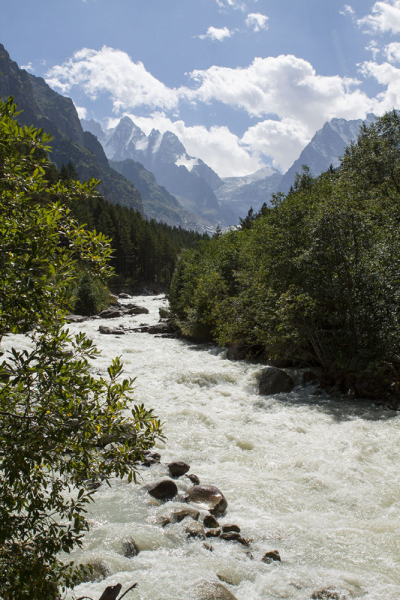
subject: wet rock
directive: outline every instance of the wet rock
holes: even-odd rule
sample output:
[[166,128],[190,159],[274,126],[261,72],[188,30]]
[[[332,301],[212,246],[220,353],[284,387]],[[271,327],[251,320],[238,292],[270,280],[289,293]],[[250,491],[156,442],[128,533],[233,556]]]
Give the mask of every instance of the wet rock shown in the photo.
[[250,546],[250,542],[253,541],[247,538],[244,538],[240,536],[241,537],[238,537],[236,541],[245,546],[248,547]]
[[161,456],[158,452],[152,451],[146,451],[144,452],[143,453],[144,459],[142,464],[148,467],[156,463],[160,463],[161,457]]
[[174,481],[170,479],[164,479],[145,487],[148,493],[153,497],[160,500],[167,500],[172,498],[177,495],[178,491],[177,487]]
[[207,538],[214,537],[219,537],[221,533],[221,529],[219,528],[215,528],[211,529],[206,532],[206,536]]
[[269,366],[274,367],[279,369],[283,369],[293,367],[294,365],[293,361],[289,359],[269,359],[268,362]]
[[227,541],[234,541],[238,540],[241,536],[240,537],[240,533],[233,531],[229,531],[231,532],[222,532],[219,537],[224,540]]
[[278,551],[274,550],[275,551],[270,551],[265,553],[261,560],[265,563],[269,564],[275,561],[281,561],[280,555]]
[[204,581],[199,584],[196,589],[196,600],[237,600],[235,596],[223,585],[220,583],[208,582]]
[[268,367],[263,370],[259,378],[259,393],[263,395],[271,395],[279,393],[286,393],[291,392],[295,385],[293,380],[285,371],[272,367]]
[[184,475],[191,480],[190,481],[195,485],[199,485],[200,484],[200,480],[197,475],[193,474]]
[[226,499],[222,492],[217,487],[210,485],[197,485],[188,489],[185,501],[193,503],[215,515],[220,514],[224,514],[227,508],[228,504]]
[[185,530],[189,538],[190,537],[197,537],[203,539],[205,539],[205,532],[203,527],[202,524],[197,522],[198,521],[189,521],[185,526]]
[[219,523],[218,522],[214,516],[210,514],[209,514],[205,516],[203,520],[203,525],[207,528],[217,528],[219,527]]
[[310,597],[314,600],[341,600],[341,597],[338,592],[328,588],[313,592],[312,596]]
[[80,315],[71,314],[67,314],[65,319],[67,323],[81,323],[88,320],[88,317]]
[[128,309],[128,314],[131,315],[145,314],[149,314],[149,310],[147,308],[139,306],[134,305]]
[[101,334],[112,335],[125,335],[125,331],[121,329],[117,328],[112,328],[101,325],[99,327],[99,331]]
[[188,507],[189,508],[174,511],[170,516],[171,522],[181,522],[184,518],[188,517],[196,521],[198,520],[200,513],[200,512],[195,509]]
[[186,473],[190,470],[190,465],[182,461],[176,461],[168,464],[168,468],[170,473],[172,477],[179,477],[185,474]]
[[81,580],[84,582],[98,582],[103,580],[110,576],[112,572],[110,568],[105,561],[101,560],[93,560],[87,562],[85,566],[91,567],[91,573],[89,573]]
[[132,296],[126,293],[123,292],[119,294],[118,297],[122,299],[131,299],[132,297]]
[[208,550],[212,552],[213,550],[213,549],[212,545],[207,543],[208,542],[203,542],[203,547],[204,547]]
[[138,555],[140,551],[134,539],[130,537],[122,541],[122,551],[124,556],[128,558],[132,558]]
[[238,584],[234,582],[233,578],[222,574],[216,573],[218,574],[216,574],[219,580],[230,585],[236,585]]
[[223,525],[222,526],[222,532],[226,533],[231,532],[235,532],[240,533],[240,527],[234,524],[225,524]]
[[147,332],[151,334],[160,334],[173,333],[170,327],[167,323],[158,323],[155,325],[149,326]]
[[247,355],[247,352],[248,346],[244,345],[236,344],[234,344],[229,347],[227,352],[226,357],[229,360],[233,360],[233,361],[245,359]]
[[122,316],[122,311],[114,309],[107,309],[99,313],[99,317],[102,318],[106,319],[113,318],[117,318]]

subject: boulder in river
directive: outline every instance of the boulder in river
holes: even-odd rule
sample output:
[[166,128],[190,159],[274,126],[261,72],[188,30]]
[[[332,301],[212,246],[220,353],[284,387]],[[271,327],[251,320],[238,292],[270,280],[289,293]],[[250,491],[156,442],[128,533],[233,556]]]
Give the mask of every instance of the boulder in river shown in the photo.
[[270,551],[265,553],[261,560],[265,563],[269,564],[275,561],[277,561],[281,562],[280,553],[276,550],[272,551]]
[[153,325],[149,326],[147,332],[151,334],[160,334],[173,333],[170,327],[167,323],[163,322]]
[[185,532],[187,533],[188,537],[197,537],[201,539],[205,539],[205,532],[202,524],[196,521],[191,520],[185,524]]
[[186,477],[189,478],[194,485],[198,485],[200,484],[200,480],[198,476],[194,474],[187,474]]
[[114,309],[107,309],[103,311],[99,314],[100,319],[101,318],[107,319],[112,318],[117,318],[122,316],[122,311]]
[[182,461],[176,461],[168,464],[168,468],[170,473],[172,477],[179,477],[185,474],[186,473],[190,470],[190,465]]
[[131,315],[145,314],[149,314],[149,310],[147,308],[135,305],[128,309],[128,314]]
[[177,495],[178,491],[177,487],[174,481],[170,479],[164,479],[149,485],[145,488],[150,495],[155,498],[161,500],[167,500],[172,498]]
[[231,531],[227,532],[222,532],[219,537],[224,540],[227,541],[235,541],[239,539],[241,537],[239,532],[234,531]]
[[293,379],[283,370],[272,367],[268,367],[263,370],[259,377],[259,393],[263,395],[271,395],[279,393],[286,393],[291,392],[295,385]]
[[125,331],[121,329],[117,328],[111,328],[106,326],[100,325],[99,327],[99,331],[101,334],[112,335],[125,335]]
[[220,514],[224,514],[227,508],[228,504],[226,499],[222,492],[216,487],[212,485],[199,485],[189,488],[185,498],[185,501],[193,503],[215,515]]
[[206,537],[219,537],[221,533],[221,529],[219,528],[211,528],[213,529],[209,529],[206,533]]
[[96,560],[91,560],[87,562],[85,566],[91,567],[91,572],[84,576],[82,582],[98,582],[103,580],[110,576],[112,572],[110,568],[104,560],[98,560],[94,559]]
[[119,294],[118,297],[122,299],[131,299],[132,297],[132,296],[126,293],[123,292]]
[[235,596],[223,585],[221,583],[217,583],[204,581],[197,586],[195,593],[196,600],[237,600]]
[[210,514],[209,514],[205,516],[203,520],[203,523],[206,528],[212,529],[220,527],[218,522],[214,516]]
[[233,532],[240,533],[240,531],[241,531],[239,526],[234,524],[226,524],[222,525],[222,531],[225,533]]
[[334,590],[327,588],[319,590],[318,590],[314,592],[310,597],[314,600],[341,600],[341,595],[340,597],[339,593]]
[[151,466],[151,465],[156,463],[160,463],[161,457],[161,455],[157,452],[148,450],[143,452],[144,459],[143,461],[143,465],[146,466]]
[[171,522],[181,522],[184,518],[188,517],[196,521],[198,520],[200,513],[199,511],[190,507],[188,507],[188,508],[176,510],[170,515]]
[[122,551],[125,557],[130,558],[132,558],[138,555],[140,551],[137,544],[133,538],[129,537],[122,541]]

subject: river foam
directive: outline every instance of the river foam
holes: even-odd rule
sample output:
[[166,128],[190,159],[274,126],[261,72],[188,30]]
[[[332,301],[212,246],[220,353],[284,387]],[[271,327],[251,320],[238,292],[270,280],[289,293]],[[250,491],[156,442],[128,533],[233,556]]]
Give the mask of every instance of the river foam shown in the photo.
[[[239,600],[308,599],[315,590],[330,587],[348,598],[363,598],[367,600],[397,600],[400,596],[400,534],[397,529],[400,515],[400,419],[396,413],[374,407],[367,403],[315,397],[296,388],[292,393],[263,398],[257,394],[257,375],[262,367],[251,363],[228,361],[224,350],[210,345],[199,345],[180,340],[157,338],[145,333],[132,333],[122,336],[104,336],[97,331],[100,324],[110,325],[108,321],[94,320],[70,326],[73,331],[83,330],[94,340],[103,354],[93,363],[95,372],[104,374],[112,356],[121,355],[127,376],[136,377],[134,401],[153,409],[165,424],[166,443],[157,444],[162,457],[161,464],[141,469],[138,484],[113,479],[111,488],[103,485],[95,494],[95,502],[90,509],[91,531],[86,535],[83,549],[75,551],[70,557],[77,561],[103,561],[111,574],[103,581],[82,584],[75,589],[75,595],[99,598],[106,585],[123,584],[123,590],[136,582],[140,585],[125,598],[147,600],[191,600],[194,586],[201,580],[218,581],[218,574],[234,585],[225,584]],[[249,549],[236,543],[212,540],[212,553],[198,539],[187,540],[183,522],[161,527],[160,520],[174,509],[184,507],[183,496],[191,481],[184,477],[177,481],[180,495],[174,501],[160,505],[142,489],[145,484],[167,475],[167,462],[185,460],[203,484],[214,484],[222,490],[229,503],[227,514],[219,522],[239,524],[243,536],[253,540]],[[149,308],[151,314],[115,319],[112,324],[133,327],[158,322],[158,307],[166,305],[160,297],[136,297],[135,302]],[[122,555],[121,542],[132,535],[141,550],[138,556],[128,559]],[[268,564],[260,562],[264,552],[278,549],[283,562]],[[22,336],[5,336],[3,347],[25,344]]]

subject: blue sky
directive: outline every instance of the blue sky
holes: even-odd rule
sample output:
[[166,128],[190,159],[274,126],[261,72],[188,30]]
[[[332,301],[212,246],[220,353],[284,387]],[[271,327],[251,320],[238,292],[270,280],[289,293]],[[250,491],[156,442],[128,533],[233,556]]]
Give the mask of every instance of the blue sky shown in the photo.
[[353,0],[348,4],[334,0],[144,0],[21,0],[17,3],[0,0],[0,40],[17,63],[36,75],[44,77],[55,90],[71,97],[82,115],[112,126],[126,113],[148,134],[152,128],[175,131],[191,155],[201,157],[222,176],[248,174],[268,163],[286,171],[318,128],[333,117],[364,118],[369,111],[379,114],[394,107],[400,108],[400,0]]

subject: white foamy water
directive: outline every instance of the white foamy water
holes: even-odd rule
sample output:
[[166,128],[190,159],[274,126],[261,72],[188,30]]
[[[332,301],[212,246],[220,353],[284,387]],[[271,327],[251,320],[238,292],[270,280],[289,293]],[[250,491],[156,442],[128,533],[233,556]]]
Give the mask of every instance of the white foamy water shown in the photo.
[[[238,600],[280,599],[307,600],[316,589],[333,588],[345,598],[363,598],[367,600],[398,600],[400,596],[400,503],[400,419],[396,413],[371,407],[368,403],[321,399],[300,390],[272,397],[262,397],[257,394],[256,375],[264,367],[244,362],[231,362],[225,358],[225,351],[216,347],[134,333],[118,337],[101,335],[98,331],[99,324],[136,326],[158,322],[158,308],[165,305],[161,298],[137,297],[134,301],[149,308],[151,314],[106,321],[96,320],[69,326],[72,331],[82,330],[95,340],[103,355],[94,362],[97,372],[104,374],[111,358],[120,354],[125,366],[125,375],[136,377],[135,402],[151,407],[165,424],[166,443],[157,445],[162,456],[160,465],[140,469],[141,481],[137,484],[114,480],[110,489],[103,485],[95,494],[95,504],[90,507],[91,532],[86,536],[83,550],[75,551],[71,557],[78,562],[102,560],[111,574],[101,582],[82,584],[74,590],[76,597],[89,596],[97,600],[107,585],[123,584],[123,590],[136,582],[140,585],[126,596],[126,600],[190,600],[195,597],[193,589],[200,580],[218,581],[218,574],[235,584],[225,584]],[[198,539],[186,539],[184,522],[163,527],[158,523],[160,517],[186,505],[178,500],[161,505],[142,490],[143,485],[168,475],[166,464],[174,460],[185,460],[203,484],[214,484],[222,490],[228,501],[228,511],[219,523],[235,523],[240,525],[242,536],[253,540],[249,549],[237,543],[211,539],[212,552]],[[141,550],[138,556],[128,559],[122,555],[122,540],[132,535]],[[278,549],[282,560],[268,565],[261,562],[263,553]],[[7,336],[2,347],[24,342],[22,336]],[[192,484],[184,477],[177,482],[181,494]]]

